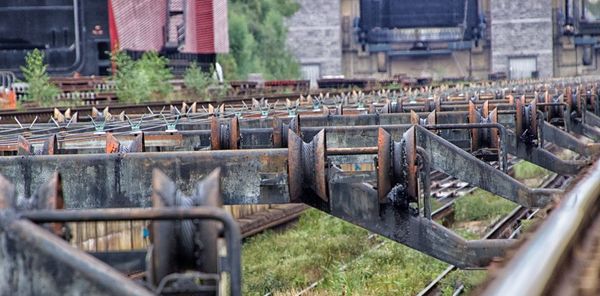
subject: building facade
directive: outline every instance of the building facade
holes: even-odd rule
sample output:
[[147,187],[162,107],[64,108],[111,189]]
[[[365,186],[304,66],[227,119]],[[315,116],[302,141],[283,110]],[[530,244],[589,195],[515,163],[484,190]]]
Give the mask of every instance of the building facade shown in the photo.
[[300,62],[308,77],[331,75],[343,75],[347,77],[365,77],[390,78],[406,76],[418,78],[447,79],[486,79],[492,76],[516,79],[534,77],[552,77],[600,74],[597,64],[600,45],[600,0],[436,0],[420,1],[364,0],[313,1],[301,0],[302,9],[289,21],[288,45]]

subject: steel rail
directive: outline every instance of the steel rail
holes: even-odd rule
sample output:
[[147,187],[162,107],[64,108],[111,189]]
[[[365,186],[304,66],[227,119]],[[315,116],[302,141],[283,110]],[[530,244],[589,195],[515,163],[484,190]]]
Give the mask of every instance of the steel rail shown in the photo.
[[600,161],[587,173],[589,174],[568,193],[546,221],[533,236],[515,255],[499,275],[485,290],[484,295],[544,295],[551,284],[559,268],[568,258],[568,253],[576,244],[579,235],[594,218],[600,198]]

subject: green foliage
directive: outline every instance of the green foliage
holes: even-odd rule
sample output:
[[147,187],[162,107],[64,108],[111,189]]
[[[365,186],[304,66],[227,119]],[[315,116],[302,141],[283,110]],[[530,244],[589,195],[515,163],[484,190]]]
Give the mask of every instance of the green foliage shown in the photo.
[[194,94],[198,96],[205,97],[208,95],[208,88],[214,85],[215,81],[211,75],[212,71],[207,72],[203,72],[198,66],[195,62],[192,62],[185,72],[184,77],[184,83],[187,89],[188,89]]
[[521,161],[521,162],[513,166],[514,176],[517,179],[521,180],[537,178],[542,178],[546,176],[550,173],[549,171],[532,163],[525,161]]
[[516,204],[512,202],[483,190],[479,189],[470,194],[460,198],[455,201],[455,217],[456,221],[471,221],[494,220],[511,212],[516,206]]
[[60,93],[60,89],[54,85],[49,80],[49,76],[47,72],[47,66],[44,62],[44,53],[35,48],[33,51],[28,53],[25,60],[26,64],[25,67],[21,67],[25,80],[29,84],[26,93],[25,100],[38,103],[42,106],[49,106],[53,104],[56,98]]
[[173,76],[168,67],[168,59],[160,56],[155,52],[145,52],[140,59],[136,61],[123,52],[118,52],[113,57],[117,66],[117,72],[114,78],[116,86],[116,93],[120,101],[131,103],[141,103],[150,100],[163,100],[173,92],[172,86],[169,81]]
[[291,16],[299,9],[299,5],[292,0],[258,0],[252,1],[234,0],[229,2],[229,25],[230,55],[220,55],[218,59],[224,68],[224,72],[228,79],[244,79],[250,73],[262,73],[266,79],[294,79],[300,76],[299,65],[292,55],[286,49],[286,39],[287,31],[284,23],[284,19]]
[[463,294],[468,295],[480,284],[484,282],[487,276],[487,272],[484,270],[456,270],[443,279],[440,284],[441,294],[445,296],[452,296],[455,290],[462,285],[464,286],[464,290]]
[[244,295],[263,295],[269,292],[283,292],[291,290],[301,289],[320,279],[329,269],[333,270],[342,262],[350,260],[368,249],[372,245],[367,239],[368,234],[366,230],[354,226],[348,223],[312,209],[304,213],[297,224],[284,232],[278,233],[269,231],[251,238],[243,244],[243,285]]
[[323,282],[316,287],[315,295],[408,295],[416,293],[443,270],[446,264],[396,243],[376,236],[369,239],[369,233],[363,229],[313,209],[304,212],[297,224],[284,232],[267,232],[250,238],[243,246],[243,285],[244,295],[263,295],[270,292],[275,295],[292,294],[323,278]]
[[352,263],[344,270],[330,269],[323,283],[318,286],[315,294],[334,295],[415,295],[441,272],[445,268],[446,264],[395,242],[380,238],[383,243],[380,248],[375,248],[365,253],[363,257]]

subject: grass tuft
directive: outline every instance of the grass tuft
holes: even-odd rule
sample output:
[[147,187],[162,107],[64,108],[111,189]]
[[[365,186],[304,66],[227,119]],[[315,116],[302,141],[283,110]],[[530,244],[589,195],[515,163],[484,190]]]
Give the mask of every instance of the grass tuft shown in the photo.
[[460,198],[455,201],[455,218],[457,222],[472,221],[487,221],[496,219],[509,213],[515,208],[516,204],[486,191],[478,189],[473,192]]
[[549,171],[532,163],[525,161],[521,161],[521,162],[513,166],[514,177],[519,180],[534,179],[538,179],[542,178],[546,176],[551,173]]
[[358,256],[372,246],[372,241],[367,240],[368,232],[343,221],[310,208],[303,214],[297,224],[283,233],[269,231],[251,238],[244,243],[242,252],[244,281],[243,286],[244,295],[263,295],[269,292],[282,292],[290,290],[302,289],[323,276],[329,269],[333,269],[341,263]]

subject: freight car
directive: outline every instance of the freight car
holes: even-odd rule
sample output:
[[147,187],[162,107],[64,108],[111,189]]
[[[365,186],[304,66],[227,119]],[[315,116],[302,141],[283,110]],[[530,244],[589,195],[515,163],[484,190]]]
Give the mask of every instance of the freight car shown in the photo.
[[206,65],[214,63],[217,53],[226,53],[228,49],[227,0],[96,0],[92,1],[76,0],[2,0],[0,4],[0,69],[14,72],[17,76],[21,76],[19,67],[23,65],[26,54],[32,50],[37,49],[44,51],[49,66],[48,70],[52,75],[71,76],[76,73],[84,76],[109,74],[111,66],[110,52],[114,50],[126,51],[135,57],[146,51],[157,51],[169,58],[175,71],[185,67],[191,60]]

